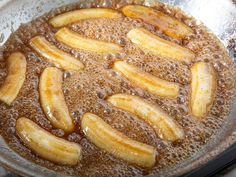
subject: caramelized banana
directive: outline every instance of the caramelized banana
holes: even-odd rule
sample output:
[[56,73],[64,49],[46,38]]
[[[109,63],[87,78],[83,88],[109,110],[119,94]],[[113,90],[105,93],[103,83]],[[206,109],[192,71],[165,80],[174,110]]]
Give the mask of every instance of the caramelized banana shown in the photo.
[[174,43],[163,39],[155,35],[143,28],[135,28],[137,29],[132,29],[127,35],[130,40],[134,43],[140,47],[150,51],[157,55],[174,59],[178,61],[182,61],[188,63],[190,63],[193,58],[195,57],[194,53],[190,50]]
[[60,128],[66,132],[72,132],[74,128],[74,124],[66,104],[62,90],[62,77],[63,73],[58,69],[53,67],[49,67],[44,70],[41,76],[40,81],[39,88],[41,105],[45,114],[50,121],[56,128]]
[[158,96],[170,97],[171,98],[176,97],[178,94],[179,89],[179,85],[175,83],[166,81],[158,78],[146,72],[145,72],[138,68],[134,66],[130,65],[125,62],[121,61],[116,61],[114,64],[113,69],[121,73],[131,81],[137,86],[142,88],[148,91],[153,94],[154,94]]
[[61,28],[55,35],[56,39],[61,42],[73,48],[85,50],[94,52],[105,53],[117,53],[121,51],[123,49],[119,45],[112,43],[105,42],[97,40],[84,37],[75,32],[72,31],[66,28]]
[[7,60],[8,68],[8,74],[3,85],[1,86],[0,91],[0,100],[9,105],[15,100],[25,80],[26,75],[26,71],[27,63],[25,57],[22,53],[18,52],[11,54]]
[[191,68],[191,75],[192,73],[191,82],[191,110],[193,115],[199,118],[201,118],[205,116],[210,108],[213,101],[215,95],[216,85],[216,74],[214,69],[211,65],[204,62],[199,62],[194,64]]
[[95,115],[90,113],[86,113],[83,117],[81,123],[82,129],[87,138],[97,146],[106,151],[110,153],[116,157],[128,162],[134,164],[138,165],[142,167],[150,167],[154,166],[156,159],[157,153],[155,149],[151,146],[131,139],[125,135],[118,131],[114,129],[99,117]]
[[79,61],[75,58],[64,52],[60,50],[48,42],[44,37],[40,36],[37,36],[32,39],[31,38],[30,44],[33,48],[36,51],[43,57],[50,62],[54,63],[56,66],[65,70],[69,70],[78,71],[82,69],[83,69],[84,65]]
[[57,16],[51,19],[49,22],[52,26],[56,27],[60,27],[77,22],[81,20],[89,19],[94,18],[120,18],[122,15],[118,12],[115,10],[104,8],[91,8],[89,9],[84,9],[67,12],[63,14]]
[[174,141],[178,139],[182,139],[184,136],[184,132],[176,122],[167,114],[158,107],[151,104],[136,96],[133,96],[125,94],[118,94],[110,96],[107,100],[107,101],[116,107],[117,107],[124,110],[134,114],[136,115],[147,122],[153,127],[160,138],[171,141]]
[[173,37],[171,38],[181,39],[190,34],[194,31],[183,23],[174,18],[167,15],[157,10],[154,10],[153,8],[137,5],[128,5],[124,7],[123,6],[122,11],[126,16],[143,20],[145,22],[155,26],[165,34],[168,36]]
[[81,148],[78,144],[64,140],[64,139],[56,137],[45,130],[29,119],[22,117],[17,120],[16,125],[16,131],[19,136],[24,143],[24,144],[41,157],[56,163],[66,165],[75,165],[80,161],[81,157]]

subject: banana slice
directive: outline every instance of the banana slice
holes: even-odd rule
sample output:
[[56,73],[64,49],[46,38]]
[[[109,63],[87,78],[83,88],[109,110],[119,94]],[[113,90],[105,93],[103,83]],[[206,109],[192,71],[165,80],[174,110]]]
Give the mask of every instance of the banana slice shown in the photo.
[[7,105],[11,105],[11,104],[16,98],[25,80],[26,75],[26,71],[27,63],[25,57],[22,53],[18,52],[14,52],[16,53],[12,53],[7,60],[8,68],[8,74],[3,85],[1,86],[0,91],[0,100],[7,104]]
[[182,62],[190,63],[193,58],[195,57],[194,53],[190,50],[174,43],[163,39],[155,35],[143,28],[135,28],[137,29],[132,29],[127,35],[128,37],[132,42],[140,47],[150,51],[157,55],[174,59],[178,61],[184,61]]
[[137,86],[142,88],[146,90],[155,95],[160,96],[166,97],[173,98],[177,96],[179,91],[179,85],[175,83],[166,81],[158,78],[134,66],[130,65],[125,62],[121,61],[116,61],[114,64],[113,69],[121,73],[131,81]]
[[40,36],[37,36],[32,39],[31,38],[30,44],[33,48],[36,51],[47,60],[50,62],[54,63],[56,66],[65,70],[69,70],[78,71],[82,70],[84,67],[84,65],[79,61],[75,58],[64,52],[60,50],[48,42],[44,37]]
[[66,25],[74,23],[79,21],[82,20],[94,18],[119,18],[122,16],[118,11],[110,9],[104,8],[92,8],[88,9],[84,9],[72,11],[59,15],[51,19],[49,22],[52,26],[57,28],[58,27],[66,26]]
[[40,80],[39,89],[41,105],[45,114],[50,121],[56,128],[60,128],[66,132],[70,132],[74,130],[74,124],[66,104],[62,90],[62,77],[63,73],[58,69],[53,67],[49,67],[44,70],[41,76]]
[[110,96],[107,100],[107,101],[116,107],[117,107],[124,110],[134,114],[136,115],[147,122],[153,127],[160,138],[171,141],[175,141],[175,140],[184,138],[184,132],[176,122],[167,114],[158,107],[151,104],[136,96],[133,96],[125,94],[117,94]]
[[151,146],[131,139],[120,132],[114,129],[99,117],[95,115],[90,113],[86,113],[83,117],[81,123],[82,129],[86,137],[97,146],[106,151],[110,153],[116,157],[133,164],[135,164],[142,167],[150,167],[154,166],[156,159],[157,153],[155,149]]
[[160,30],[166,35],[176,39],[181,39],[190,34],[193,33],[193,30],[183,23],[174,18],[167,15],[157,10],[155,10],[152,8],[139,5],[128,5],[124,7],[123,6],[122,11],[126,16],[143,20],[145,22],[155,26],[156,27]]
[[45,130],[29,119],[22,117],[17,120],[16,125],[16,131],[19,136],[24,143],[24,144],[41,157],[51,161],[57,163],[65,165],[76,165],[81,159],[81,148],[78,144],[64,140],[64,139],[56,137]]
[[105,42],[93,39],[90,39],[82,36],[77,33],[70,30],[66,28],[61,28],[55,35],[56,39],[61,42],[73,48],[85,50],[94,52],[105,53],[118,53],[123,49],[119,45],[112,43]]
[[191,110],[193,115],[199,118],[201,118],[205,116],[210,108],[214,98],[216,87],[216,74],[214,69],[211,65],[204,62],[199,62],[194,64],[191,68],[191,75],[192,73],[191,82]]

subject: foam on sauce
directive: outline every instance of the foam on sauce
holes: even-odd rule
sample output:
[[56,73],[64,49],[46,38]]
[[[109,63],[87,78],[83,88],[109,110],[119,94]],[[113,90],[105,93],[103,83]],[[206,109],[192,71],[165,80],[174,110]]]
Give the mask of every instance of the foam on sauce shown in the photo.
[[[81,21],[68,27],[85,36],[119,44],[124,46],[123,52],[119,54],[101,54],[73,49],[59,43],[54,39],[53,35],[57,30],[48,25],[48,20],[57,14],[74,9],[79,9],[79,6],[69,6],[57,9],[27,24],[22,25],[9,39],[4,47],[3,58],[6,59],[12,52],[19,51],[23,52],[27,58],[27,75],[26,80],[17,98],[10,107],[0,102],[0,132],[11,147],[24,157],[49,168],[69,175],[90,176],[129,176],[155,174],[185,160],[200,151],[215,135],[226,120],[233,94],[235,71],[226,51],[215,36],[211,34],[202,26],[196,24],[194,19],[187,17],[181,12],[167,6],[156,7],[161,11],[175,17],[194,29],[195,33],[182,41],[176,41],[166,36],[152,26],[135,19],[124,17],[117,19],[94,19]],[[218,75],[217,89],[214,103],[207,117],[200,121],[190,115],[188,104],[189,99],[190,67],[180,62],[174,61],[143,51],[129,41],[126,35],[132,28],[144,26],[153,33],[163,38],[177,43],[192,50],[197,55],[193,62],[202,61],[212,63],[216,70]],[[43,35],[60,49],[71,54],[84,63],[85,69],[80,72],[64,72],[63,89],[67,105],[79,129],[67,136],[62,130],[54,129],[44,114],[40,105],[38,89],[39,78],[44,68],[52,65],[38,55],[29,47],[29,40],[36,35]],[[88,141],[80,130],[80,118],[86,112],[91,112],[101,117],[114,128],[124,133],[131,138],[156,147],[160,154],[160,159],[153,169],[149,171],[128,164],[106,153]],[[27,117],[55,135],[70,141],[79,143],[82,147],[82,161],[75,166],[61,166],[40,158],[24,146],[15,132],[15,123],[17,118],[22,116]],[[125,112],[110,105],[105,101],[106,97],[117,93],[127,93],[142,97],[158,105],[174,118],[184,129],[186,137],[183,141],[171,143],[157,137],[153,129],[143,121],[132,114]],[[181,84],[180,94],[177,99],[168,99],[155,96],[139,88],[133,87],[129,81],[113,70],[111,66],[115,58],[119,58],[139,67],[146,71],[163,79]],[[0,61],[0,85],[2,84],[7,73],[5,60]]]

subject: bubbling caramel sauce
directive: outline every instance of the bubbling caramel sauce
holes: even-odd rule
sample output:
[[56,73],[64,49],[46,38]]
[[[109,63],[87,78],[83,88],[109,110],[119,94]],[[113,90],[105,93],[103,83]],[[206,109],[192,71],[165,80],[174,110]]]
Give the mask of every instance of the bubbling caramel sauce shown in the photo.
[[[139,20],[124,16],[116,19],[95,19],[83,20],[68,26],[68,28],[86,37],[118,44],[124,47],[120,54],[104,54],[80,50],[76,50],[56,41],[53,34],[58,31],[47,22],[53,17],[64,12],[79,8],[79,6],[66,6],[52,11],[26,24],[21,25],[19,29],[11,35],[4,47],[3,60],[0,60],[0,85],[4,83],[4,79],[7,74],[6,59],[12,52],[19,51],[25,55],[27,60],[27,74],[23,87],[11,107],[0,102],[0,132],[11,148],[27,159],[53,170],[69,175],[88,176],[141,176],[147,174],[156,174],[193,156],[204,148],[208,142],[215,138],[216,134],[227,119],[233,94],[235,71],[231,60],[217,38],[201,25],[197,25],[194,19],[186,16],[180,11],[168,6],[158,6],[157,9],[176,18],[194,30],[193,34],[180,41],[172,39],[150,25]],[[142,50],[131,42],[126,35],[130,30],[139,27],[143,27],[160,37],[176,43],[193,51],[196,56],[192,63],[200,61],[211,63],[217,72],[217,87],[214,102],[207,116],[200,121],[191,116],[189,108],[190,72],[190,65],[160,57]],[[53,128],[43,112],[40,104],[38,87],[40,75],[45,68],[53,65],[38,55],[29,45],[30,39],[38,35],[42,35],[61,50],[77,58],[85,65],[85,69],[79,72],[64,72],[63,90],[68,108],[78,128],[74,132],[67,134],[62,130]],[[150,171],[127,163],[114,157],[100,149],[86,139],[80,128],[80,119],[85,112],[90,112],[102,117],[105,122],[135,140],[154,146],[160,154],[159,161]],[[33,153],[25,146],[16,134],[15,125],[17,118],[23,116],[29,118],[48,131],[57,136],[69,141],[79,143],[82,147],[82,160],[75,166],[62,166],[43,159]],[[152,127],[134,115],[112,106],[104,99],[116,93],[125,93],[142,97],[158,105],[176,120],[184,130],[186,136],[183,140],[173,143],[160,139],[155,133]],[[112,65],[117,58],[134,65],[162,79],[180,84],[180,93],[176,99],[170,99],[155,96],[146,91],[131,85],[129,81],[113,70]]]

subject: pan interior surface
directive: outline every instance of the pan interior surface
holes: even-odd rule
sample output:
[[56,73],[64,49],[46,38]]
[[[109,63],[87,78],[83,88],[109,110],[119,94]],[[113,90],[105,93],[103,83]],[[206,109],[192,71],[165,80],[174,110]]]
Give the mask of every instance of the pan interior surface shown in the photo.
[[[222,42],[227,49],[231,58],[235,62],[236,60],[236,29],[236,6],[231,0],[212,0],[208,1],[200,0],[192,0],[188,1],[182,0],[162,0],[161,2],[181,8],[184,12],[188,13],[201,23],[201,22],[211,30]],[[12,0],[4,0],[0,2],[0,19],[1,23],[0,30],[0,44],[2,47],[11,33],[18,29],[19,26],[32,20],[55,8],[72,3],[81,4],[81,7],[88,8],[92,5],[97,4],[101,7],[112,6],[119,4],[123,5],[133,3],[149,5],[151,6],[156,4],[158,2],[149,0],[143,2],[139,1],[129,2],[131,1],[114,1],[110,0],[98,1],[85,1],[71,0],[67,1],[63,0],[54,0],[50,1],[42,0],[29,1],[25,0],[21,1]],[[163,170],[160,175],[165,176],[180,175],[194,168],[198,167],[202,164],[208,161],[231,145],[236,141],[236,127],[234,126],[236,122],[236,99],[235,99],[226,122],[224,124],[214,139],[206,144],[203,149],[192,157],[177,165],[168,169]],[[1,165],[20,174],[28,176],[64,176],[60,174],[31,162],[21,157],[7,146],[2,137],[0,138],[0,161]],[[3,48],[0,48],[0,55],[2,54]]]

